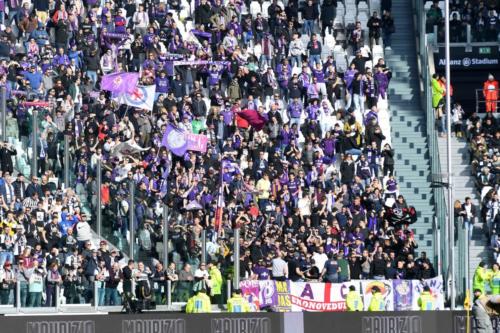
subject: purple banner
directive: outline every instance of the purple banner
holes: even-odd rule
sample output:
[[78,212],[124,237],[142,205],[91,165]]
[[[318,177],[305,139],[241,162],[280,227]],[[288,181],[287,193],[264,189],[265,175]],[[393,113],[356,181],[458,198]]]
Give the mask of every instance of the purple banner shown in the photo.
[[106,33],[103,35],[107,38],[114,39],[126,39],[130,36],[128,34],[118,33]]
[[263,308],[270,307],[274,307],[278,305],[278,295],[276,287],[275,281],[271,280],[260,280],[259,283],[259,297],[260,307]]
[[4,12],[5,10],[5,0],[0,0],[0,11]]
[[139,77],[139,73],[132,73],[124,72],[122,73],[116,73],[105,75],[103,76],[101,84],[101,89],[110,91],[116,93],[132,93],[136,88]]
[[412,310],[412,294],[413,290],[412,285],[412,280],[393,280],[394,304],[394,311],[407,311]]
[[189,65],[193,66],[202,65],[216,65],[225,66],[229,64],[229,62],[225,61],[216,61],[198,60],[195,60],[191,61],[173,61],[173,66],[185,66]]
[[186,139],[185,133],[177,128],[169,124],[163,136],[162,142],[162,146],[164,146],[170,150],[174,154],[178,156],[183,156],[188,148],[188,143]]

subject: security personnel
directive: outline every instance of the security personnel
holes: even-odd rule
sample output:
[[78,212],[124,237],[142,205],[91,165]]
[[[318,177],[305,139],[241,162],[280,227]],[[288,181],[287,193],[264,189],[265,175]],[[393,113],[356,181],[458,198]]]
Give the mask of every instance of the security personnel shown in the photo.
[[346,300],[347,311],[363,311],[363,302],[360,294],[356,290],[355,286],[349,286],[349,291],[347,295]]
[[385,309],[385,302],[380,290],[377,286],[373,286],[375,287],[372,287],[372,297],[369,306],[368,310],[371,311],[384,311]]
[[249,302],[241,295],[241,290],[238,289],[234,290],[233,295],[227,302],[227,311],[230,312],[235,313],[246,312],[250,312],[251,310]]
[[492,269],[489,273],[489,275],[488,279],[490,284],[491,294],[494,295],[500,295],[500,265],[496,263],[492,264]]
[[435,299],[433,295],[431,293],[429,286],[424,286],[423,290],[420,295],[418,299],[418,305],[421,311],[428,311],[435,310]]
[[473,281],[473,290],[478,289],[483,294],[485,294],[485,283],[487,282],[489,274],[485,263],[484,262],[480,262],[480,263],[476,270],[474,274]]
[[211,311],[211,302],[209,297],[206,293],[206,289],[200,289],[195,296],[191,297],[188,301],[186,307],[186,313],[210,313]]

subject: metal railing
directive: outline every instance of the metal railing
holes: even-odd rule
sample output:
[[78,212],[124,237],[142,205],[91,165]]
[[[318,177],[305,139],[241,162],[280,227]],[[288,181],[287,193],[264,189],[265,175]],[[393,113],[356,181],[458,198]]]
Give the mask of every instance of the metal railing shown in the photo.
[[[86,292],[91,292],[91,295],[87,295],[87,302],[85,302],[83,294],[80,296],[82,303],[72,304],[68,304],[64,293],[64,289],[63,285],[56,284],[53,296],[54,300],[51,306],[46,305],[42,295],[47,295],[42,292],[39,295],[40,303],[34,306],[30,306],[30,297],[36,297],[28,292],[28,282],[24,281],[17,281],[14,287],[10,290],[9,297],[9,304],[0,305],[0,315],[27,314],[71,313],[76,314],[102,313],[119,312],[124,311],[123,301],[121,295],[119,295],[120,304],[108,305],[104,305],[102,301],[106,292],[105,288],[99,286],[100,282],[96,281]],[[173,281],[166,281],[164,291],[159,293],[155,289],[152,294],[152,300],[162,299],[161,303],[156,303],[156,308],[152,311],[165,311],[178,312],[183,311],[187,301],[178,301]],[[225,281],[227,299],[231,297],[232,293],[232,280]],[[223,311],[223,307],[213,304],[214,311]]]
[[[498,98],[493,100],[486,100],[486,97],[484,96],[483,89],[476,89],[475,91],[476,105],[476,113],[488,112],[492,112],[495,110],[499,110],[500,108],[500,101]],[[496,90],[492,90],[497,92],[497,96],[500,96],[500,89],[494,89]]]

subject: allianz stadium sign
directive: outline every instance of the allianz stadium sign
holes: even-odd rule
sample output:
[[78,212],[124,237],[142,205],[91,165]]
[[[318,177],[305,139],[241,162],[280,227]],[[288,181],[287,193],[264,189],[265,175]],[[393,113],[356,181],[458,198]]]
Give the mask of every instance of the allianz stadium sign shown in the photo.
[[[457,70],[480,69],[484,69],[497,68],[500,63],[498,48],[496,47],[473,48],[472,52],[465,52],[465,47],[451,47],[450,52],[450,65],[453,69]],[[434,59],[435,67],[442,68],[446,65],[445,52],[444,48],[440,47],[438,52],[434,54]]]

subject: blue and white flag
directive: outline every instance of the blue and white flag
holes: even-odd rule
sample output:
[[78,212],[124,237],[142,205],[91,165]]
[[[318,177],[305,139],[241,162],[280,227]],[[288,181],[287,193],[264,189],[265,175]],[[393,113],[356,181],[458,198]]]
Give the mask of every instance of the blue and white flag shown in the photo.
[[155,99],[155,95],[156,85],[151,85],[149,86],[138,86],[130,93],[124,93],[114,97],[113,99],[119,103],[129,105],[129,106],[147,110],[152,111],[154,104]]

